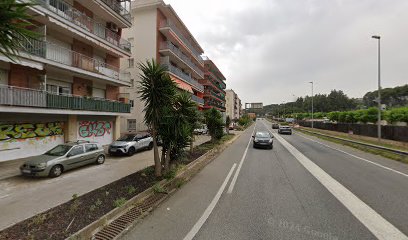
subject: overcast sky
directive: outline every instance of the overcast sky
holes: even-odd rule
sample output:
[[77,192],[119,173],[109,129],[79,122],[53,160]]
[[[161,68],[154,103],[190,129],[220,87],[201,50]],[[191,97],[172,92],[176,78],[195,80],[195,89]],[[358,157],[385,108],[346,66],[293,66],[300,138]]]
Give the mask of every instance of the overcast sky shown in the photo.
[[370,37],[375,34],[381,35],[382,87],[391,87],[408,83],[408,0],[202,0],[165,0],[166,3],[170,3],[204,49],[206,54],[215,62],[227,78],[227,87],[235,90],[244,102],[280,103],[294,100],[298,96],[310,95],[311,88],[308,82],[315,81],[315,93],[328,93],[332,89],[340,89],[352,97],[361,97],[365,92],[377,89],[377,41]]

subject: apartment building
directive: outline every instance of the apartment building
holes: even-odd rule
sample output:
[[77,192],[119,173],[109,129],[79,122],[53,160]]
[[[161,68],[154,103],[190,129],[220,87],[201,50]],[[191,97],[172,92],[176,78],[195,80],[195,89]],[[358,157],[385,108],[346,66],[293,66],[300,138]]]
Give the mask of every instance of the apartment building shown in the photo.
[[232,120],[236,120],[242,117],[242,106],[241,101],[236,93],[232,89],[228,89],[227,91],[226,89],[226,115],[230,117]]
[[146,127],[143,122],[144,116],[143,110],[144,104],[138,97],[138,85],[140,72],[137,66],[138,63],[153,59],[166,66],[173,81],[177,83],[178,88],[191,94],[191,99],[198,104],[199,109],[203,109],[204,103],[203,95],[204,93],[204,87],[198,81],[204,78],[204,62],[201,56],[204,51],[172,7],[160,0],[139,0],[132,3],[131,15],[134,20],[131,28],[124,31],[124,37],[132,44],[132,56],[127,60],[122,60],[123,65],[127,65],[127,69],[131,73],[133,85],[128,88],[123,88],[122,92],[126,93],[128,97],[134,101],[134,105],[131,115],[122,119],[122,131],[144,130]]
[[120,99],[119,88],[125,86],[131,86],[130,73],[120,69],[120,59],[131,57],[131,44],[121,37],[122,30],[131,26],[130,0],[37,0],[38,4],[29,8],[28,13],[33,17],[32,22],[36,27],[31,29],[38,32],[43,36],[37,40],[30,39],[24,41],[19,53],[18,61],[14,62],[0,54],[0,161],[4,161],[43,153],[56,145],[65,141],[88,140],[108,144],[120,134],[120,115],[130,113],[131,105],[124,99]]
[[204,87],[204,104],[203,109],[207,109],[214,108],[220,111],[225,118],[225,109],[226,111],[225,105],[226,101],[225,94],[226,96],[225,88],[226,90],[226,85],[225,81],[226,79],[222,73],[212,60],[205,56],[204,59],[205,73],[204,71],[205,78],[199,81]]

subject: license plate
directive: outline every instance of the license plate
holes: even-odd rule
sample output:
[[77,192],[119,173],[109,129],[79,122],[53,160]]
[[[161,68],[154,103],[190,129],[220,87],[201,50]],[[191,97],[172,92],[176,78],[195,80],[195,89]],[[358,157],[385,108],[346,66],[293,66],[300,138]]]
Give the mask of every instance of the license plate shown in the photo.
[[31,173],[31,170],[25,169],[23,169],[22,172],[25,173]]
[[111,152],[116,152],[118,150],[116,149],[110,149]]

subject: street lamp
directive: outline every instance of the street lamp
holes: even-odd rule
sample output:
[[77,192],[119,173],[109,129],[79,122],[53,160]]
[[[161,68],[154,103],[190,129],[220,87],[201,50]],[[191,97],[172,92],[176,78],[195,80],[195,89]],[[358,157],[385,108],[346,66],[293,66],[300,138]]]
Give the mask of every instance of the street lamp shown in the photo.
[[314,95],[313,91],[314,83],[312,80],[311,82],[308,83],[311,83],[312,89],[312,106],[311,111],[312,117],[311,115],[312,119],[312,128],[314,128],[314,118],[313,113],[314,115],[314,110],[313,101]]
[[378,105],[378,116],[377,129],[377,133],[378,141],[381,141],[381,70],[380,65],[381,67],[380,50],[380,39],[381,37],[377,35],[372,36],[373,39],[377,39],[378,41],[378,97],[377,101]]

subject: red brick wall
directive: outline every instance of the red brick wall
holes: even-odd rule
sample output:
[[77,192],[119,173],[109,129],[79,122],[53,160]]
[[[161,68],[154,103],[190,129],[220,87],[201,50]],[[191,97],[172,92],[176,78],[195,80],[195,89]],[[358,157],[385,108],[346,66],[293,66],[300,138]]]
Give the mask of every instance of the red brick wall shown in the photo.
[[40,83],[39,84],[38,80],[37,76],[45,74],[45,71],[43,71],[36,69],[19,65],[14,64],[10,64],[9,81],[9,85],[14,86],[20,87],[27,88],[33,87],[38,88]]
[[73,41],[72,50],[76,52],[80,53],[91,58],[93,57],[93,48],[92,46],[82,42],[76,39],[73,39]]
[[156,48],[156,60],[159,61],[160,57],[159,51],[160,47],[160,43],[167,40],[166,39],[165,36],[159,31],[160,25],[161,22],[166,20],[166,18],[162,12],[158,9],[157,10],[157,27],[156,32],[157,30]]
[[84,96],[92,96],[92,81],[85,79],[80,78],[78,77],[74,77],[73,80],[72,91],[73,95]]
[[120,58],[107,54],[106,55],[106,63],[113,66],[118,68],[119,70],[120,64]]
[[[75,8],[86,15],[92,19],[93,17],[93,12],[82,5],[78,2],[76,1],[75,0],[73,4],[74,8]],[[90,31],[91,30],[93,29],[93,24],[89,21],[83,21],[84,25],[85,23],[87,27]]]
[[106,99],[114,100],[118,100],[119,91],[119,87],[110,85],[106,85]]

